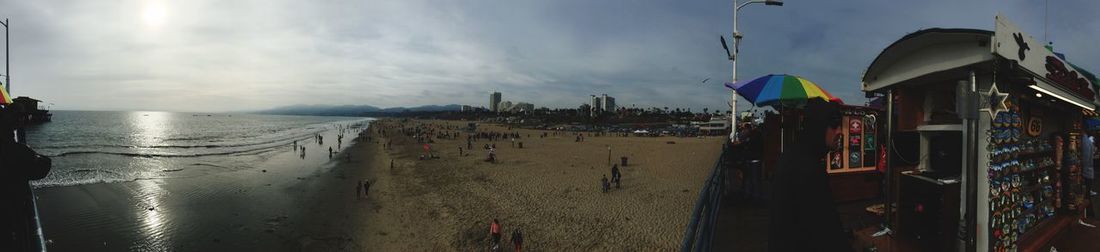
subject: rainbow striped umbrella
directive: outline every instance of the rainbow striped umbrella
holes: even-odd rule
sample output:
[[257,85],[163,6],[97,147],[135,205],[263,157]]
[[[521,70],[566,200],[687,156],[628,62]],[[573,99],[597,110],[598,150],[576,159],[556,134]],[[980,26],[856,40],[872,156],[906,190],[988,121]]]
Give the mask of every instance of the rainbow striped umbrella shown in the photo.
[[7,105],[12,104],[12,99],[9,94],[5,91],[3,86],[1,82],[0,85],[0,105]]
[[778,107],[799,105],[812,98],[820,98],[829,101],[843,102],[842,100],[832,95],[814,83],[801,77],[797,76],[782,74],[771,74],[761,77],[735,83],[725,83],[725,86],[735,90],[743,97],[747,99],[756,106],[769,106]]

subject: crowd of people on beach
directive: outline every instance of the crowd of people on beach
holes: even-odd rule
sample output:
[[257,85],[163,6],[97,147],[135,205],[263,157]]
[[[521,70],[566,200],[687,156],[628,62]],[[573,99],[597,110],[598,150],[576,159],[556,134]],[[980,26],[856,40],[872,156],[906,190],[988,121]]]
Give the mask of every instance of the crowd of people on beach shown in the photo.
[[[329,159],[333,159],[340,151],[345,134],[359,129],[359,137],[364,137],[365,134],[368,143],[371,139],[367,130],[361,129],[362,124],[341,124],[332,126],[337,130],[337,142],[336,146],[328,145],[328,155]],[[292,149],[298,154],[300,159],[305,159],[307,151],[306,143],[299,144],[299,140],[292,140]],[[324,142],[324,136],[319,133],[315,133],[312,137],[315,142],[320,146],[325,147]],[[346,161],[350,161],[352,154],[346,151],[344,156]]]
[[[466,157],[476,152],[476,148],[481,148],[486,154],[484,161],[489,162],[499,162],[497,142],[507,141],[512,148],[523,148],[522,139],[533,135],[540,138],[557,137],[573,138],[576,142],[584,142],[589,137],[602,137],[606,136],[629,137],[627,133],[547,131],[529,135],[520,134],[518,131],[488,130],[479,130],[472,126],[466,127],[453,123],[421,121],[401,119],[383,121],[371,126],[372,131],[385,139],[379,138],[381,145],[388,150],[396,147],[392,145],[395,140],[417,146],[424,146],[425,154],[430,157],[438,155],[433,151],[438,149],[435,145],[452,142],[443,142],[439,140],[450,140],[465,139],[465,147],[460,143],[456,148],[458,157]],[[614,164],[609,167],[610,174],[605,174],[601,179],[600,190],[604,193],[609,193],[614,189],[622,189],[623,168],[626,164],[624,159],[622,164]],[[490,226],[490,251],[502,251],[502,236],[503,230],[499,220],[494,219]],[[521,251],[523,241],[523,233],[517,228],[512,233],[510,241],[514,247],[514,251]],[[369,191],[371,181],[366,180],[357,182],[357,190],[365,197]],[[395,159],[390,159],[390,170],[395,168]],[[395,132],[399,139],[392,138],[386,132]]]

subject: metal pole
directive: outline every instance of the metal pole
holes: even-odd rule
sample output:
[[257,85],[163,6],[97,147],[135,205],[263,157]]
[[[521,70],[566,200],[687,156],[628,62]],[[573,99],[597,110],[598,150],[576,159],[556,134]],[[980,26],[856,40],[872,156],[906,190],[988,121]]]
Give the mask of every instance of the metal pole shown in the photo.
[[893,190],[894,172],[892,160],[893,152],[893,137],[894,131],[893,127],[894,114],[893,116],[894,93],[892,88],[887,93],[886,116],[887,120],[886,133],[886,149],[887,155],[885,155],[886,173],[886,192],[884,206],[884,229],[887,230],[892,226],[892,220],[891,216],[892,212],[892,203],[893,199],[892,194]]
[[6,84],[5,89],[10,95],[10,84],[11,86],[10,77],[10,46],[9,31],[10,29],[8,25],[10,22],[6,17],[3,23],[5,30],[5,75],[6,81],[5,79]]
[[[966,153],[966,181],[966,192],[965,239],[966,251],[976,251],[976,236],[978,228],[976,223],[977,213],[977,182],[978,170],[977,158],[978,152],[977,148],[978,130],[978,123],[980,120],[980,113],[976,116],[970,116],[971,119],[966,121]],[[972,103],[978,103],[975,98],[979,98],[977,91],[976,74],[974,70],[969,71],[970,91]],[[968,113],[972,113],[980,106],[969,106]]]
[[[733,31],[732,35],[734,40],[734,47],[731,53],[730,59],[732,62],[732,71],[731,82],[736,84],[737,78],[737,61],[736,61],[739,48],[740,35],[739,35],[737,27],[737,13],[740,7],[737,2],[737,0],[733,0],[734,11],[733,9]],[[735,89],[731,91],[731,126],[730,141],[732,142],[736,140],[737,134],[737,109],[736,111],[737,103],[737,92]]]

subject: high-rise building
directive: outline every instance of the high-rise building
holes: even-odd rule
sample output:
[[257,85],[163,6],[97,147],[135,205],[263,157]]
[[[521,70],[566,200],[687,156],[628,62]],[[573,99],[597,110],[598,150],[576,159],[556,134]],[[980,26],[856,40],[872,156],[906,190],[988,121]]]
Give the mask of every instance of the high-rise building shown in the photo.
[[499,105],[501,101],[502,96],[500,92],[492,92],[490,96],[489,104],[489,108],[491,112],[500,112]]
[[594,95],[591,95],[591,99],[590,116],[595,117],[601,112],[602,105],[601,99],[602,98]]
[[608,94],[603,94],[601,98],[601,109],[606,112],[613,112],[617,109],[616,107],[615,100],[614,98],[607,95]]

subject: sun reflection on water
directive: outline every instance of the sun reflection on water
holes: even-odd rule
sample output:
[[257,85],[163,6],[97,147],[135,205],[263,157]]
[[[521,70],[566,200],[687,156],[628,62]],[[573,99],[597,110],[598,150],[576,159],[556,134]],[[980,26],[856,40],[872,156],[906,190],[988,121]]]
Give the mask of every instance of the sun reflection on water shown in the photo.
[[[168,244],[169,208],[163,204],[168,193],[162,186],[162,181],[158,179],[142,179],[136,181],[136,195],[139,205],[135,206],[138,210],[137,218],[140,223],[140,230],[145,239],[132,245],[131,249],[142,250],[166,250]],[[147,147],[156,146],[160,144],[166,136],[169,126],[171,114],[166,112],[133,112],[130,116],[130,123],[134,130],[130,138],[134,146]],[[157,160],[134,160],[140,162],[144,166],[159,166]],[[147,170],[162,170],[161,167],[143,167]]]
[[145,250],[149,249],[158,250],[166,248],[168,241],[168,229],[170,220],[168,218],[169,208],[162,204],[167,194],[161,185],[159,180],[136,180],[137,190],[137,196],[140,202],[138,206],[139,212],[140,229],[145,239],[134,246],[140,250]]
[[169,126],[167,124],[172,114],[165,112],[148,112],[141,111],[131,113],[131,124],[135,129],[132,134],[131,138],[137,146],[154,146],[161,142],[164,137]]

